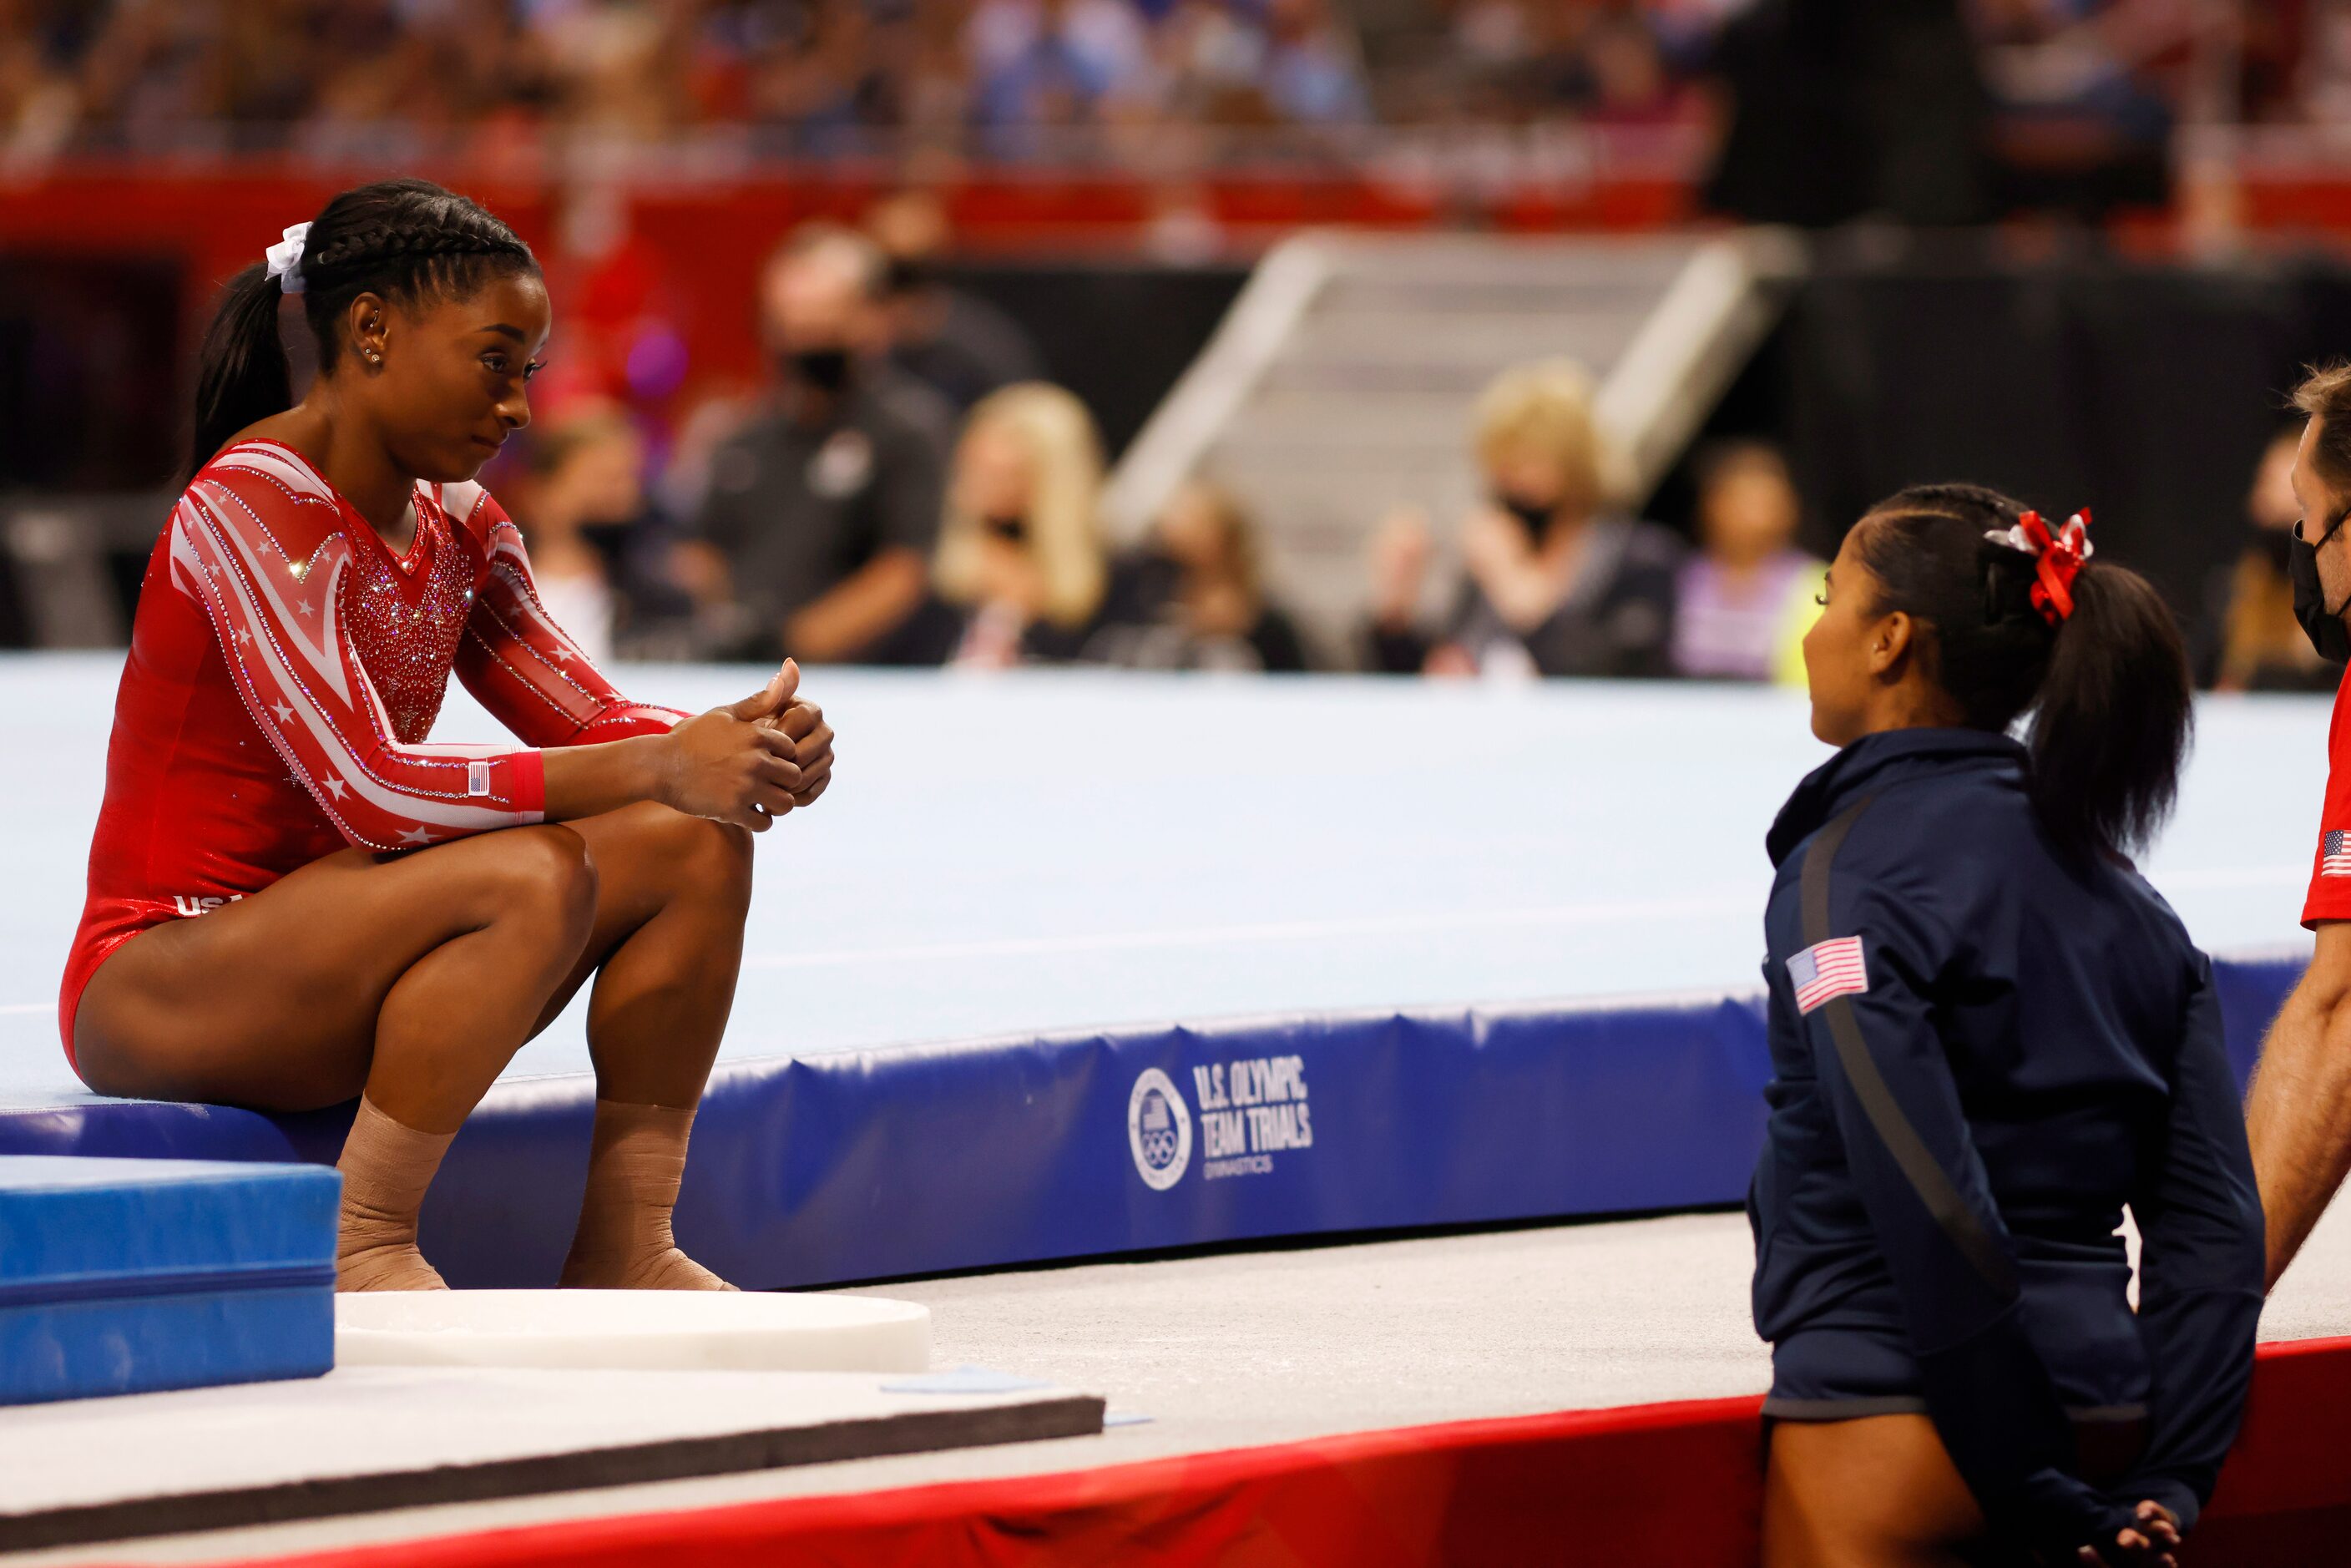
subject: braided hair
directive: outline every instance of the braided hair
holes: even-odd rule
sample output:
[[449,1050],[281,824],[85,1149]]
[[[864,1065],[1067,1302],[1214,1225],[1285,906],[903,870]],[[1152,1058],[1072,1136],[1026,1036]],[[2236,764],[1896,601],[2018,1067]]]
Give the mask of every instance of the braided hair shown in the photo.
[[[380,181],[334,196],[311,223],[299,263],[300,294],[322,375],[332,372],[343,350],[340,324],[353,298],[370,292],[403,306],[429,298],[465,298],[494,277],[538,270],[534,255],[509,227],[477,204],[423,179]],[[264,264],[256,262],[231,279],[203,341],[189,470],[192,476],[240,430],[293,405],[291,370],[277,324],[283,287]]]
[[1986,537],[2015,528],[2025,510],[2019,501],[1970,484],[1912,486],[1875,507],[1857,526],[1855,553],[1878,584],[1877,614],[1903,612],[1922,626],[1919,653],[1925,673],[1955,705],[1965,727],[2001,734],[2030,711],[2032,796],[2043,821],[2060,844],[2077,851],[2130,852],[2148,841],[2171,808],[2192,727],[2191,681],[2175,617],[2151,585],[2129,570],[2095,559],[2085,563],[2071,582],[2071,613],[2053,616],[2034,603],[2035,557]]

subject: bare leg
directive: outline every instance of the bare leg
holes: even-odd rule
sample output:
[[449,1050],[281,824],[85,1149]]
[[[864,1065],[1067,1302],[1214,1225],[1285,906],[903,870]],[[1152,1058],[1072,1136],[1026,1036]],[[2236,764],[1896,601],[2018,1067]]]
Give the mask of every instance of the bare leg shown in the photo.
[[1984,1531],[1983,1516],[1927,1416],[1897,1415],[1825,1423],[1780,1422],[1771,1430],[1763,1514],[1763,1568],[1965,1568],[1965,1547]]
[[[675,1250],[667,1229],[689,1124],[730,1010],[750,885],[750,836],[737,830],[646,804],[557,827],[507,830],[398,857],[337,853],[213,915],[157,928],[125,945],[93,977],[77,1022],[77,1051],[86,1080],[105,1092],[307,1111],[360,1093],[397,1128],[446,1142],[527,1036],[544,1027],[592,974],[589,1031],[601,1098],[632,1117],[631,1136],[613,1136],[602,1107],[580,1281],[718,1286],[721,1282]],[[438,1155],[417,1171],[415,1141],[394,1138],[402,1171],[350,1182],[346,1245],[383,1265],[370,1276],[435,1283],[413,1248],[413,1213]]]
[[77,1057],[86,1082],[104,1092],[302,1112],[365,1094],[340,1166],[346,1179],[340,1268],[346,1288],[431,1288],[440,1282],[414,1249],[416,1211],[451,1136],[517,1048],[577,962],[595,913],[597,876],[582,839],[562,827],[513,829],[393,858],[338,852],[213,914],[157,927],[123,945],[93,977],[76,1019]]
[[555,1009],[594,970],[587,1028],[600,1095],[590,1166],[580,1222],[561,1278],[564,1285],[597,1288],[729,1289],[675,1247],[670,1227],[691,1124],[731,1009],[751,883],[751,837],[739,830],[647,804],[575,823],[599,865],[601,891],[596,924],[578,968],[549,1006]]
[[76,1022],[77,1060],[86,1082],[102,1093],[225,1103],[283,1112],[324,1109],[362,1092],[402,1124],[431,1133],[452,1133],[515,1051],[577,961],[596,904],[596,874],[580,837],[565,828],[542,826],[477,836],[395,858],[344,851],[295,872],[257,894],[202,916],[158,926],[127,942],[99,968],[83,995]]
[[738,829],[646,803],[569,824],[587,844],[600,876],[594,924],[579,961],[550,1001],[548,1022],[592,972],[595,979],[586,1027],[601,1098],[690,1110],[697,1104],[730,1014],[752,884],[752,835]]

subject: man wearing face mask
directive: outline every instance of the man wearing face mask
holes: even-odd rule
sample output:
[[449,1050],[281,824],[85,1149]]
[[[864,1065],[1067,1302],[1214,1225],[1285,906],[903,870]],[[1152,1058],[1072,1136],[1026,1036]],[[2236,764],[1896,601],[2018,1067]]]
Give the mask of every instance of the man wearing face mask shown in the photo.
[[[2351,1168],[2351,710],[2346,710],[2346,686],[2338,692],[2329,735],[2330,770],[2303,923],[2316,933],[2313,960],[2266,1038],[2248,1103],[2248,1129],[2266,1221],[2268,1284],[2274,1285]],[[2319,654],[2337,665],[2351,660],[2351,531],[2344,527],[2351,507],[2351,365],[2339,364],[2313,372],[2296,391],[2294,403],[2308,416],[2290,476],[2302,514],[2289,559],[2296,615]]]
[[678,572],[715,627],[712,653],[745,659],[789,655],[806,662],[896,662],[893,640],[925,600],[930,552],[939,523],[952,414],[931,392],[893,371],[880,358],[883,257],[863,236],[836,226],[812,224],[792,235],[768,263],[761,287],[762,322],[779,375],[771,404],[712,455],[706,496],[677,558]]
[[951,248],[952,233],[946,207],[935,193],[909,189],[878,202],[865,215],[864,230],[883,253],[887,270],[884,305],[889,319],[890,360],[898,370],[930,387],[959,412],[967,412],[983,397],[1005,386],[1044,379],[1043,365],[1029,335],[1014,319],[987,301],[946,282],[938,268]]
[[1467,576],[1440,634],[1432,640],[1415,622],[1427,543],[1415,518],[1392,521],[1374,546],[1372,661],[1381,670],[1443,674],[1650,677],[1670,674],[1676,580],[1683,550],[1672,535],[1656,526],[1604,513],[1604,465],[1588,377],[1573,362],[1552,360],[1507,371],[1481,397],[1476,413],[1476,448],[1489,499],[1464,522],[1461,545]]

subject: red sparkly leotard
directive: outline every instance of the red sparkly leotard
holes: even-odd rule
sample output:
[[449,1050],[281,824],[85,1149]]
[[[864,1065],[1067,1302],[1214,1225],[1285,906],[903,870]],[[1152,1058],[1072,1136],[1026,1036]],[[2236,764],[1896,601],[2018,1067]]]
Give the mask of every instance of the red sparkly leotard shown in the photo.
[[[345,845],[390,852],[541,820],[545,789],[538,749],[667,730],[684,716],[622,698],[546,614],[535,592],[518,530],[478,484],[416,486],[416,536],[400,555],[291,447],[256,440],[224,450],[188,485],[150,559],[116,706],[104,797],[91,848],[88,899],[63,979],[59,1022],[70,1061],[77,1004],[91,975],[120,945],[152,925],[218,909]],[[524,745],[425,745],[452,672]]]

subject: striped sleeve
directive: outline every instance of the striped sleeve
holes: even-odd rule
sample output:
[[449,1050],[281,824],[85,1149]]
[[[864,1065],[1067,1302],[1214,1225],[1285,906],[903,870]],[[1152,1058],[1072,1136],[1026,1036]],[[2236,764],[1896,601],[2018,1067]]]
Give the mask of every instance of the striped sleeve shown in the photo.
[[[190,485],[173,511],[170,556],[172,582],[204,606],[230,677],[257,727],[349,843],[372,851],[399,850],[542,820],[544,771],[537,750],[508,746],[402,745],[341,622],[342,581],[351,567],[351,546],[339,530],[326,529],[307,559],[283,549],[246,493],[207,470]],[[313,477],[255,447],[228,453],[213,466],[252,469],[256,496],[275,485],[298,507]],[[287,528],[287,538],[308,537]]]
[[441,501],[453,524],[482,540],[487,564],[457,657],[456,671],[469,692],[519,737],[542,747],[580,745],[665,732],[688,716],[674,709],[632,702],[621,695],[547,612],[535,589],[523,540],[516,526],[480,485],[444,485]]

